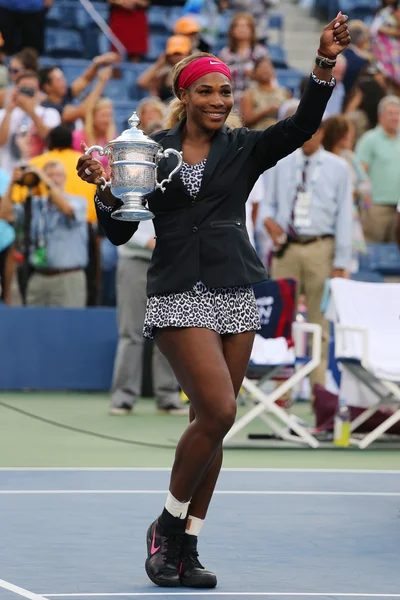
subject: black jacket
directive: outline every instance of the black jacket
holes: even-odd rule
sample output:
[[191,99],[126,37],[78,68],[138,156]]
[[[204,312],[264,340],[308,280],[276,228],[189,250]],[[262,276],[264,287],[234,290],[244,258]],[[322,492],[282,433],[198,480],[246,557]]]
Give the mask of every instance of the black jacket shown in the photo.
[[[296,113],[293,117],[280,122],[264,131],[250,130],[243,128],[232,130],[225,126],[215,134],[207,160],[198,197],[194,199],[187,193],[178,172],[167,186],[164,193],[158,190],[147,196],[148,206],[155,216],[156,245],[148,272],[147,295],[161,294],[189,290],[199,279],[208,287],[224,287],[251,284],[267,279],[266,272],[251,244],[246,229],[245,203],[256,181],[261,174],[307,141],[319,127],[332,87],[317,84],[311,78]],[[116,245],[125,244],[137,229],[139,223],[130,223],[113,220],[108,213],[97,209],[98,218],[110,241]],[[164,148],[181,149],[181,134],[184,123],[182,122],[170,130],[159,132],[151,136]],[[158,170],[158,180],[166,178],[176,164],[176,157],[161,160]]]

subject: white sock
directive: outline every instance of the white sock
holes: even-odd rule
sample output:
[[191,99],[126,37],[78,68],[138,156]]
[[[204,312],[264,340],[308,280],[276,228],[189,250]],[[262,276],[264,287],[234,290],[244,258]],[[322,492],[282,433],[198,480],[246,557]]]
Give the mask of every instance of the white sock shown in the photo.
[[185,533],[189,535],[197,536],[199,535],[205,520],[189,515],[186,527]]
[[185,519],[187,515],[189,507],[190,501],[184,503],[179,501],[169,492],[168,493],[165,505],[165,509],[173,516],[180,519]]

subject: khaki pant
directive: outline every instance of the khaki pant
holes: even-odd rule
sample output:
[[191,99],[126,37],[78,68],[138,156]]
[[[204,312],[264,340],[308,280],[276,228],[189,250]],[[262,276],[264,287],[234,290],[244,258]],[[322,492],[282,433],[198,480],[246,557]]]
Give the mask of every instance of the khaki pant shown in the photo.
[[396,242],[396,224],[397,220],[396,211],[396,206],[392,205],[371,205],[368,209],[364,209],[361,213],[361,221],[366,242],[371,243],[375,243]]
[[294,278],[298,281],[297,293],[304,293],[306,297],[308,322],[320,324],[322,328],[322,356],[320,365],[312,372],[310,378],[312,387],[317,383],[324,386],[328,361],[329,333],[329,325],[320,309],[326,279],[330,277],[333,266],[333,262],[335,247],[335,242],[333,238],[326,238],[307,244],[290,244],[283,256],[279,258],[273,257],[271,274],[274,279],[283,278]]
[[40,273],[33,273],[29,280],[27,292],[27,304],[31,306],[48,306],[70,308],[82,308],[86,306],[86,279],[84,270],[80,270],[56,275],[44,275]]

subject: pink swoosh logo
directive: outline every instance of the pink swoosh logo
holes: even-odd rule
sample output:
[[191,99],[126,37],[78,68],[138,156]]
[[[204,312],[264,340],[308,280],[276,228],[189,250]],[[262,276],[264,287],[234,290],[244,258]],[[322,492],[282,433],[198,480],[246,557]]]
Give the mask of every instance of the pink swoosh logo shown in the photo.
[[160,549],[160,546],[156,547],[155,546],[156,527],[157,526],[154,526],[154,530],[153,535],[151,547],[150,554],[153,555]]

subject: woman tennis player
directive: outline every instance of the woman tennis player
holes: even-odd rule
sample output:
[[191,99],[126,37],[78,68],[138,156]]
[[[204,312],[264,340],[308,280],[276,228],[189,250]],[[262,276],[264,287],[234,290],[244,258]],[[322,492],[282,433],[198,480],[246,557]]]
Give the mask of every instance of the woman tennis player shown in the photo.
[[[223,439],[235,420],[237,395],[247,368],[255,334],[260,325],[252,284],[266,279],[267,275],[250,242],[245,228],[245,203],[254,184],[261,174],[301,146],[317,131],[335,83],[331,73],[336,58],[350,43],[346,16],[340,14],[323,30],[312,74],[296,114],[264,131],[249,130],[240,126],[232,115],[233,101],[230,70],[225,64],[212,55],[201,53],[185,58],[175,66],[173,80],[176,99],[171,103],[165,130],[151,136],[165,148],[175,148],[183,153],[183,166],[164,192],[156,191],[146,197],[154,218],[156,244],[148,274],[147,292],[148,300],[143,336],[154,339],[170,363],[181,386],[191,401],[190,423],[179,441],[171,475],[169,491],[163,511],[148,528],[146,571],[151,581],[160,586],[215,587],[217,582],[216,575],[203,567],[198,558],[197,541],[221,468]],[[137,229],[138,223],[115,221],[110,213],[122,204],[108,189],[102,192],[98,186],[95,202],[99,221],[111,242],[117,245],[126,243]],[[104,174],[102,164],[86,154],[80,158],[77,167],[79,175],[85,181],[96,184]],[[176,163],[172,158],[160,161],[158,179],[166,177]]]

